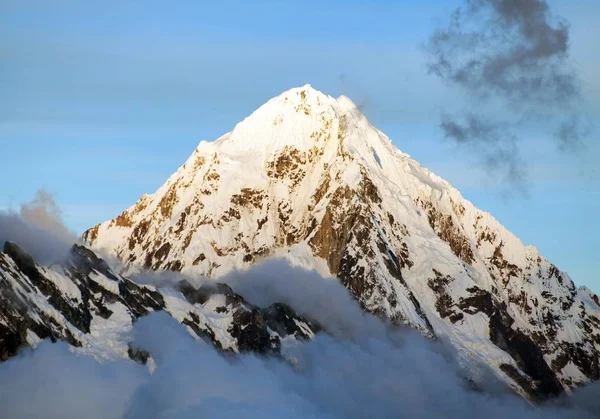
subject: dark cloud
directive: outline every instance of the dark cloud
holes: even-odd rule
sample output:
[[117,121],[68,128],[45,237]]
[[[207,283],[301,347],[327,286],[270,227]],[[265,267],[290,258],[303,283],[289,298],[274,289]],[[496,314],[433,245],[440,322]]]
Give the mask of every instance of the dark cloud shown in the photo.
[[579,93],[577,80],[568,62],[568,25],[560,19],[552,19],[547,3],[541,0],[467,0],[464,6],[455,11],[447,28],[439,29],[432,35],[429,45],[433,60],[429,65],[429,70],[443,79],[466,90],[470,94],[481,96],[499,95],[519,106],[544,102],[553,106],[564,107],[577,98]]
[[[579,149],[589,131],[582,123],[580,113],[581,97],[578,79],[569,60],[569,25],[563,19],[553,16],[547,3],[542,0],[465,0],[461,7],[454,11],[447,26],[439,28],[432,34],[426,48],[430,58],[428,65],[429,72],[439,77],[449,85],[461,89],[470,100],[470,105],[478,114],[476,118],[468,111],[463,124],[448,115],[444,116],[441,126],[446,137],[480,156],[487,172],[497,174],[514,184],[524,184],[526,165],[518,156],[519,146],[516,132],[522,121],[530,121],[557,124],[554,134],[560,151]],[[493,103],[494,111],[485,113],[486,106]],[[495,130],[496,126],[503,126],[501,131]]]
[[480,162],[484,167],[502,180],[515,186],[522,192],[526,191],[527,176],[524,163],[519,153],[517,142],[517,137],[512,134],[509,127],[491,123],[489,119],[476,114],[470,114],[465,115],[463,122],[459,122],[448,115],[443,115],[440,125],[445,138],[453,140],[456,144],[473,152],[480,157]]
[[564,151],[577,151],[582,147],[584,139],[590,134],[591,130],[590,123],[584,117],[577,115],[572,115],[571,117],[562,121],[554,134],[556,139],[557,139],[559,148]]

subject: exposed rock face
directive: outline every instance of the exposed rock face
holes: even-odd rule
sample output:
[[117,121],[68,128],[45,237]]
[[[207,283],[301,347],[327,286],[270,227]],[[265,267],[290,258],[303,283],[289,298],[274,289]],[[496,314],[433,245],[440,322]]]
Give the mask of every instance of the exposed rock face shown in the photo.
[[[556,394],[566,388],[599,379],[600,333],[600,310],[597,297],[585,289],[576,289],[571,279],[539,254],[535,248],[525,246],[492,217],[474,207],[456,189],[395,148],[384,134],[373,127],[347,97],[335,99],[306,86],[288,91],[270,101],[214,143],[202,142],[183,166],[153,195],[146,195],[117,218],[94,227],[83,234],[86,243],[112,252],[126,262],[132,271],[143,268],[204,275],[216,279],[234,268],[242,268],[270,256],[285,256],[293,262],[338,278],[366,310],[397,322],[413,326],[428,336],[442,338],[456,346],[467,371],[475,360],[488,364],[500,376],[521,392],[537,399]],[[252,309],[243,318],[260,329],[266,315]]]
[[310,339],[318,329],[287,306],[277,305],[263,309],[249,304],[226,285],[221,284],[196,290],[186,281],[180,283],[179,290],[157,288],[138,284],[113,272],[109,266],[92,251],[76,244],[71,250],[69,260],[61,264],[45,267],[37,265],[30,255],[13,243],[7,242],[0,254],[0,360],[4,361],[15,355],[21,346],[35,346],[41,339],[62,340],[100,358],[107,358],[128,356],[137,362],[146,363],[151,354],[130,344],[129,332],[133,321],[153,311],[166,311],[187,327],[191,334],[208,340],[221,349],[235,352],[250,351],[279,355],[281,348],[280,338]]
[[[212,299],[219,300],[223,303],[215,308],[216,313],[229,313],[232,317],[232,321],[228,331],[237,343],[237,351],[242,352],[249,352],[279,354],[281,347],[280,338],[291,336],[299,340],[313,339],[314,335],[320,328],[297,314],[288,305],[277,303],[263,309],[247,302],[227,285],[222,283],[204,285],[197,289],[184,280],[179,285],[179,289],[189,303],[205,305]],[[189,326],[201,337],[208,336],[214,340],[214,330],[203,330],[198,324],[198,316],[191,316],[191,320],[187,319],[185,323]],[[220,348],[224,347],[219,343],[215,343]]]

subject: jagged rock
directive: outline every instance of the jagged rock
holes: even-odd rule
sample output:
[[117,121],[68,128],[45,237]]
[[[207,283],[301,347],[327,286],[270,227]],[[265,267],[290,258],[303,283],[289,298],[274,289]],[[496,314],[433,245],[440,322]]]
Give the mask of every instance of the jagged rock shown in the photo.
[[234,320],[233,324],[229,330],[232,336],[237,339],[238,347],[241,352],[274,353],[279,353],[281,347],[281,343],[278,336],[270,334],[263,316],[258,308],[252,308],[240,307],[234,310]]
[[[74,245],[67,260],[49,267],[37,265],[28,253],[13,243],[6,243],[0,257],[0,362],[15,355],[22,346],[36,346],[40,339],[63,340],[72,345],[88,348],[101,347],[100,356],[108,358],[127,357],[144,365],[151,355],[143,348],[134,347],[123,336],[114,340],[121,328],[125,330],[140,317],[154,311],[165,311],[190,328],[193,334],[210,342],[220,349],[236,352],[253,351],[258,353],[278,355],[281,348],[280,337],[306,338],[315,333],[310,324],[287,307],[283,310],[297,325],[296,329],[277,328],[277,333],[269,330],[260,308],[249,304],[225,284],[208,284],[196,290],[185,280],[178,287],[182,294],[174,294],[168,290],[138,284],[116,273],[91,250],[79,245]],[[218,325],[210,324],[209,319],[216,313],[230,321],[226,330],[218,330]],[[272,313],[271,324],[275,327],[279,318]],[[223,305],[216,306],[211,299],[222,299]]]
[[119,279],[112,271],[106,262],[100,258],[92,251],[83,246],[75,244],[71,249],[70,254],[70,260],[83,275],[89,275],[94,270],[104,275],[108,278],[115,281],[119,281]]
[[280,303],[276,303],[264,309],[260,310],[267,326],[281,336],[294,336],[299,339],[311,339],[321,328],[314,323],[309,321],[302,317],[299,317],[288,305]]
[[128,345],[128,354],[129,358],[138,363],[144,365],[146,365],[151,356],[151,354],[147,351],[143,349],[137,348],[130,343]]

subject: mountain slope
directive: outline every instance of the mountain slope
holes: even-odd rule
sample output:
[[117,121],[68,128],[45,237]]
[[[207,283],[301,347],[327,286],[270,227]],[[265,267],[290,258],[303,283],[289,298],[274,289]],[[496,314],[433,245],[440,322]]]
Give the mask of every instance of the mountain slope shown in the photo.
[[474,362],[483,362],[519,391],[535,399],[557,394],[573,386],[600,379],[600,307],[598,298],[586,289],[577,289],[569,277],[540,255],[535,248],[524,245],[492,217],[474,207],[456,189],[395,148],[384,134],[372,126],[349,99],[329,97],[307,86],[292,89],[271,100],[217,141],[200,143],[188,160],[153,195],[146,195],[118,217],[89,229],[82,238],[90,245],[113,253],[126,263],[131,273],[141,269],[166,270],[217,278],[271,256],[286,256],[291,262],[338,278],[366,310],[396,322],[410,325],[428,336],[443,339],[456,347],[464,368],[473,370]]
[[193,337],[205,339],[224,351],[240,352],[251,351],[259,353],[280,354],[283,343],[312,338],[317,328],[281,303],[263,309],[249,304],[225,284],[209,284],[196,289],[184,280],[175,289],[168,287],[159,289],[146,285],[140,285],[115,273],[106,263],[86,247],[74,245],[66,262],[49,266],[38,266],[28,253],[9,241],[0,255],[0,360],[6,360],[24,346],[36,346],[42,339],[63,340],[79,350],[101,359],[112,359],[126,357],[145,362],[148,356],[130,345],[132,324],[140,317],[154,311],[164,311],[186,326]]

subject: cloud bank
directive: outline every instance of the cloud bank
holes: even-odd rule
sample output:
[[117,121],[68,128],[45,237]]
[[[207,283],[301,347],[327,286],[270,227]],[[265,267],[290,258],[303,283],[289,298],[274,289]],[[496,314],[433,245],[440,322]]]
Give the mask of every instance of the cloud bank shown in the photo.
[[156,367],[151,374],[146,367],[127,361],[99,363],[91,357],[70,352],[66,344],[44,342],[35,350],[27,350],[0,366],[0,405],[8,417],[41,416],[51,418],[95,417],[112,418],[252,418],[256,417],[323,418],[403,417],[410,418],[451,417],[474,418],[591,418],[600,411],[593,403],[598,386],[594,385],[576,392],[575,397],[536,407],[507,391],[485,392],[472,386],[462,375],[446,352],[417,333],[403,329],[389,329],[373,316],[366,315],[338,282],[321,278],[316,273],[288,267],[283,260],[265,262],[248,271],[234,273],[225,279],[253,302],[262,304],[280,299],[302,309],[322,325],[333,330],[331,334],[319,333],[313,341],[287,346],[284,352],[287,359],[259,357],[252,354],[222,354],[201,340],[196,340],[176,321],[165,313],[154,313],[137,321],[130,336],[135,346],[150,351]]

